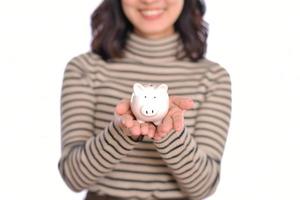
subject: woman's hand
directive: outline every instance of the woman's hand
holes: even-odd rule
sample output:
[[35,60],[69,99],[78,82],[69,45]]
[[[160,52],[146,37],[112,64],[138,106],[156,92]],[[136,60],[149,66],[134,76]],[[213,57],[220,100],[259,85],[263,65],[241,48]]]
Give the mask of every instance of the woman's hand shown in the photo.
[[177,96],[170,96],[169,105],[169,110],[168,112],[162,121],[162,122],[156,129],[156,131],[154,137],[155,140],[159,140],[166,136],[171,130],[176,130],[177,132],[181,131],[184,127],[184,112],[189,109],[193,108],[194,104],[193,100],[190,98],[183,97]]
[[117,120],[117,124],[118,124],[126,135],[131,136],[134,138],[136,138],[141,135],[146,135],[152,139],[154,135],[156,130],[155,126],[151,123],[139,123],[135,118],[130,108],[130,103],[129,99],[124,99],[118,103],[116,107],[115,112]]

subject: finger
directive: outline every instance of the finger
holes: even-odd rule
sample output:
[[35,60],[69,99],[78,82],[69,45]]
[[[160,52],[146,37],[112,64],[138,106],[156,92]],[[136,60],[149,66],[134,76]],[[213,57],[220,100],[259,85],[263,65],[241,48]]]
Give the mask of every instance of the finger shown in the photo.
[[129,99],[124,99],[120,101],[117,105],[115,109],[115,111],[118,115],[122,115],[129,112],[130,110],[130,103]]
[[168,112],[169,117],[170,116],[174,115],[175,112],[182,111],[181,109],[176,106],[171,106]]
[[156,129],[154,136],[154,138],[157,137],[155,138],[162,137],[165,135],[166,135],[166,133],[160,130],[162,129],[158,126]]
[[155,140],[160,140],[161,138],[161,137],[157,131],[156,131],[153,138]]
[[149,130],[148,125],[148,123],[142,123],[140,124],[141,130],[141,134],[143,135],[147,135]]
[[124,134],[128,136],[132,135],[130,130],[127,128],[123,126],[121,127]]
[[171,96],[170,99],[171,103],[175,104],[177,106],[181,109],[186,110],[190,109],[194,107],[194,100],[193,102],[192,98],[185,97],[175,96]]
[[171,117],[171,115],[167,114],[167,116],[163,119],[162,123],[158,126],[158,130],[161,132],[168,132],[172,129],[173,125],[173,121]]
[[184,119],[183,112],[177,111],[179,112],[175,112],[172,116],[173,122],[173,126],[176,131],[178,131],[182,130],[184,122]]
[[117,117],[116,122],[117,122],[119,127],[121,128],[122,132],[126,135],[131,135],[129,128],[125,126],[122,120],[123,120],[122,117],[118,116]]
[[166,133],[167,133],[172,130],[173,126],[173,121],[172,116],[176,111],[180,111],[180,109],[174,106],[175,107],[170,108],[169,112],[167,114],[160,125],[157,128],[157,134],[161,136],[162,136]]
[[153,139],[155,140],[159,140],[163,138],[166,134],[166,133],[161,132],[156,129]]
[[148,129],[148,136],[149,138],[153,138],[155,134],[156,128],[153,124],[149,124]]
[[175,129],[173,119],[173,115],[179,112],[182,112],[182,110],[175,106],[171,108],[168,113],[166,117],[164,118],[163,123],[161,127],[158,127],[159,132],[168,132],[172,130],[173,129]]
[[131,128],[134,124],[133,121],[134,123],[134,119],[132,115],[130,114],[125,114],[121,116],[121,121],[123,125],[127,128]]
[[162,138],[161,137],[155,136],[153,139],[157,141],[158,141]]
[[139,122],[134,120],[133,122],[133,126],[130,128],[131,134],[136,136],[141,134],[140,123]]

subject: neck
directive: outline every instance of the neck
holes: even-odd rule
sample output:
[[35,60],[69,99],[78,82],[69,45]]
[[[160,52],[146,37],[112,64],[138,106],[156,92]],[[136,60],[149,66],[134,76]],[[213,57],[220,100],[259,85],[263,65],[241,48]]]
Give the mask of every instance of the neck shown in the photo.
[[137,29],[134,30],[134,33],[139,36],[146,39],[156,40],[159,39],[166,38],[175,34],[174,28],[170,29],[168,29],[162,32],[155,32],[145,33]]
[[159,62],[159,63],[171,61],[175,61],[184,58],[185,54],[182,42],[180,38],[179,33],[175,32],[168,36],[162,38],[162,37],[155,39],[142,37],[134,32],[130,32],[127,39],[126,44],[124,51],[124,57],[131,59],[149,63]]

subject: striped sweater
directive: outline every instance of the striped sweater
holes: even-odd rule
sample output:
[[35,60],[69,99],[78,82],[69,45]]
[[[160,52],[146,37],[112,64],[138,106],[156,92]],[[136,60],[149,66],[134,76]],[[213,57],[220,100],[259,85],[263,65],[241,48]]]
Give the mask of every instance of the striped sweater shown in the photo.
[[[192,62],[185,56],[182,43],[178,33],[163,39],[151,40],[140,37],[134,33],[130,33],[124,51],[124,57],[105,61],[99,56],[89,51],[72,58],[67,64],[64,74],[61,95],[61,135],[62,151],[59,163],[59,170],[64,181],[74,191],[86,190],[95,192],[100,195],[106,194],[127,199],[171,199],[182,198],[199,200],[211,195],[215,190],[218,184],[220,175],[220,165],[229,126],[231,111],[231,84],[229,75],[225,69],[219,65],[206,59]],[[134,82],[147,83],[164,83],[168,85],[169,95],[191,97],[195,103],[194,108],[185,112],[185,129],[180,132],[171,132],[164,138],[158,141],[154,141],[146,137],[138,142],[122,133],[121,129],[114,123],[114,108],[121,99],[130,98]],[[176,57],[177,53],[181,59]]]

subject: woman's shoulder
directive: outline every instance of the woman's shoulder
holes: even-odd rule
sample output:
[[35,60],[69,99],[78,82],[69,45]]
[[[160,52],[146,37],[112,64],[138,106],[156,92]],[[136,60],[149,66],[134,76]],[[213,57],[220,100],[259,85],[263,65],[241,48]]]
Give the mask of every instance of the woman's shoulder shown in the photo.
[[71,65],[71,66],[75,66],[74,65],[79,69],[83,71],[85,71],[97,65],[105,64],[105,61],[97,54],[91,51],[88,51],[81,53],[74,56],[70,58],[67,62],[67,67]]
[[68,62],[84,62],[82,61],[91,62],[105,62],[100,55],[97,54],[91,51],[87,51],[76,55],[70,58]]
[[207,72],[208,71],[211,73],[219,73],[217,74],[222,73],[227,74],[229,77],[229,73],[227,69],[223,65],[219,63],[206,58],[204,58],[198,61],[199,65],[201,65],[203,67],[207,68]]

